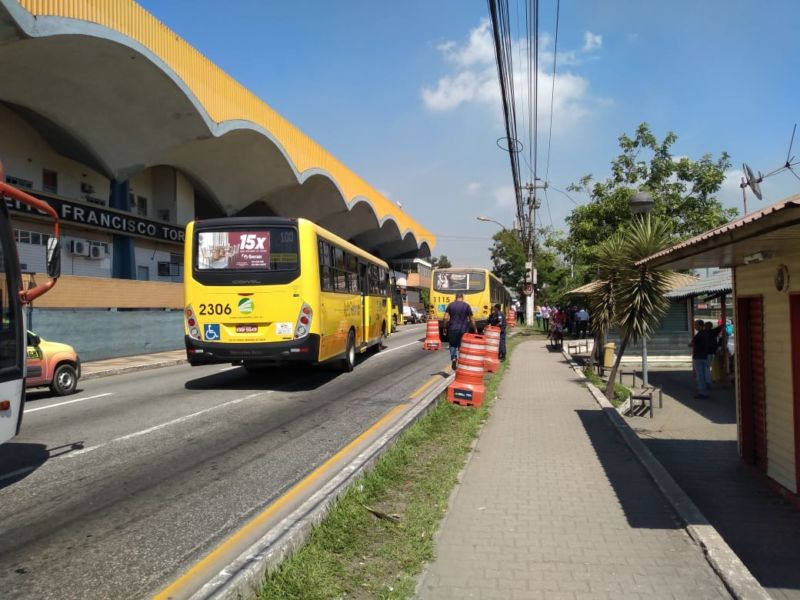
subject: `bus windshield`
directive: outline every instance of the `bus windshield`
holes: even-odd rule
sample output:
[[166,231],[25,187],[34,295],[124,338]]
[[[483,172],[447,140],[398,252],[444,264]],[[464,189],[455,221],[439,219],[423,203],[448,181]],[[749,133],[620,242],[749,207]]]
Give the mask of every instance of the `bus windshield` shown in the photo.
[[460,292],[469,293],[480,292],[485,289],[486,273],[481,271],[436,271],[434,279],[434,290],[438,292],[447,293],[453,293]]
[[203,231],[197,232],[196,255],[197,269],[201,271],[296,271],[298,267],[298,241],[297,230],[291,227],[261,227],[263,228]]

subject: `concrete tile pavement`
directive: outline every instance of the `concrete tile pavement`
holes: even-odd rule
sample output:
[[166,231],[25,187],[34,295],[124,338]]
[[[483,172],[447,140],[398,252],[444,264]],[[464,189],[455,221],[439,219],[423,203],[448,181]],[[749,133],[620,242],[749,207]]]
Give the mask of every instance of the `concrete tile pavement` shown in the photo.
[[634,457],[560,353],[549,353],[540,339],[518,345],[500,389],[500,398],[495,404],[458,485],[436,541],[437,557],[418,583],[419,598],[724,598],[730,595],[639,462]]
[[694,400],[690,369],[657,368],[650,371],[650,381],[664,390],[664,408],[655,410],[654,419],[635,418],[627,420],[648,448],[653,453],[751,572],[773,598],[800,600],[800,512],[770,487],[762,475],[739,459],[737,445],[736,407],[732,388],[714,387],[708,400]]

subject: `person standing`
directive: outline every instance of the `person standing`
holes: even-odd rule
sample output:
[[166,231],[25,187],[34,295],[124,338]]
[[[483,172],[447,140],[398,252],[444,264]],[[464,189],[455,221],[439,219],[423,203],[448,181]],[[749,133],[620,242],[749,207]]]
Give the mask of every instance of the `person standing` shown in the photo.
[[708,341],[709,337],[702,320],[696,320],[695,325],[696,332],[689,345],[692,347],[692,360],[695,374],[696,390],[695,398],[701,399],[705,399],[709,398],[708,391],[708,386],[709,382],[707,365],[708,359]]
[[589,320],[589,314],[587,310],[582,307],[575,313],[576,327],[576,337],[581,336],[583,340],[586,338]]
[[551,314],[551,308],[545,304],[541,309],[542,318],[543,324],[543,329],[545,332],[549,332],[549,322]]
[[500,328],[500,335],[498,356],[499,360],[504,361],[506,356],[506,319],[502,312],[500,304],[496,304],[492,307],[492,311],[488,319],[489,324]]
[[443,327],[449,345],[452,369],[456,370],[458,351],[462,338],[465,333],[476,329],[471,307],[463,299],[465,294],[457,292],[455,301],[451,302],[447,307],[445,311]]

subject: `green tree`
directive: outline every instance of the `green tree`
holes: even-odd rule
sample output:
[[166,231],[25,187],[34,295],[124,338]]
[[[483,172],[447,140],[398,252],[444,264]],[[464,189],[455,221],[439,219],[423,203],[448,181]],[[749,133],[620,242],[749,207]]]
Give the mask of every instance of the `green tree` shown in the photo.
[[[641,123],[632,138],[625,134],[619,137],[620,154],[611,163],[611,175],[603,181],[595,181],[590,174],[568,187],[569,191],[587,192],[591,199],[590,203],[576,207],[566,219],[569,229],[568,236],[556,245],[562,254],[583,265],[592,265],[593,250],[632,221],[629,205],[630,198],[640,188],[649,190],[654,198],[653,215],[665,221],[666,225],[682,240],[723,224],[737,215],[736,209],[725,209],[715,196],[724,180],[726,169],[730,167],[729,155],[724,152],[716,160],[708,153],[697,160],[673,156],[672,148],[678,137],[670,131],[660,142],[645,123]],[[590,269],[587,273],[587,279],[595,278]]]
[[519,290],[524,280],[526,256],[524,247],[517,232],[512,230],[500,230],[493,235],[494,242],[489,251],[493,266],[493,273],[502,280],[505,286],[513,290]]
[[622,232],[616,233],[600,244],[596,252],[597,265],[600,284],[589,296],[593,319],[592,327],[596,334],[605,334],[612,323],[619,328],[622,338],[615,363],[609,375],[606,394],[609,399],[613,397],[614,385],[620,362],[629,343],[649,336],[664,314],[668,306],[668,301],[665,296],[671,272],[657,270],[648,266],[636,267],[637,262],[671,245],[673,241],[669,225],[665,219],[650,215],[634,219]]
[[453,266],[446,255],[442,255],[438,257],[431,257],[430,261],[433,268],[449,268]]

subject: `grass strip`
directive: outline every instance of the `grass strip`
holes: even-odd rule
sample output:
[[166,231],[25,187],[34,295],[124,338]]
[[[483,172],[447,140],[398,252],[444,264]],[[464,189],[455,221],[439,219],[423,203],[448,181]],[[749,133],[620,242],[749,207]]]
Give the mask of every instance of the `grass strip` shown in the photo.
[[[385,599],[408,598],[414,595],[417,576],[426,562],[434,558],[433,536],[447,508],[448,498],[495,396],[510,359],[502,363],[497,373],[487,379],[484,404],[477,409],[454,406],[441,398],[431,411],[408,429],[378,462],[374,469],[362,477],[335,503],[327,517],[312,531],[306,544],[267,576],[258,596],[260,600],[297,599],[310,600],[340,598],[356,599],[379,598]],[[509,358],[514,347],[535,334],[531,329],[522,327],[507,341]]]
[[[613,407],[618,407],[625,402],[631,394],[631,390],[627,387],[619,383],[614,383],[614,398],[612,401]],[[583,373],[589,381],[599,388],[601,391],[605,391],[606,381],[602,380],[593,370],[591,366],[587,366],[583,368]]]

